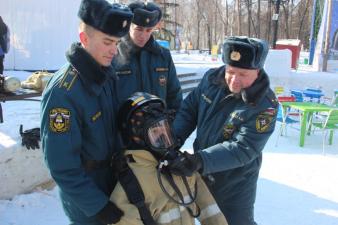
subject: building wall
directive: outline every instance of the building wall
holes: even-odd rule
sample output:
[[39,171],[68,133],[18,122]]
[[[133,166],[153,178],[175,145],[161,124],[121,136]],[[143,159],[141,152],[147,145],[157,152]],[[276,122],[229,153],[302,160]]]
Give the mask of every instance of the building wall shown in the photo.
[[0,14],[7,25],[9,26],[11,34],[11,46],[10,51],[5,58],[5,69],[10,70],[40,70],[44,69],[49,70],[56,70],[64,64],[65,60],[65,52],[71,43],[78,40],[78,28],[79,20],[77,16],[77,12],[80,2],[80,0],[26,0],[0,0],[1,4],[0,10]]

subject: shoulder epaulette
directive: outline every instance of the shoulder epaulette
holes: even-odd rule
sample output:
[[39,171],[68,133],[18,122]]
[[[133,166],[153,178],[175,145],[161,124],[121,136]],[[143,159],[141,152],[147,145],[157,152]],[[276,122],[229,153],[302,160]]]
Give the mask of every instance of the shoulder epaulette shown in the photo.
[[59,85],[59,88],[63,88],[67,90],[68,92],[71,89],[78,76],[78,71],[74,68],[70,66],[66,71]]
[[267,97],[270,102],[271,102],[274,107],[277,107],[278,105],[278,101],[273,91],[271,90],[270,89],[267,93],[266,97]]

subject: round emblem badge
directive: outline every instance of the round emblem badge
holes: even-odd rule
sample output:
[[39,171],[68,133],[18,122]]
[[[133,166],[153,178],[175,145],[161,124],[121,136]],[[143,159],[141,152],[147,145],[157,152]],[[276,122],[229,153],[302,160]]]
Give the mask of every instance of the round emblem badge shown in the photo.
[[234,132],[235,128],[233,124],[226,124],[223,128],[223,135],[225,140],[229,140],[232,136]]
[[241,54],[240,53],[236,51],[232,51],[230,55],[230,59],[234,61],[239,61],[241,58]]

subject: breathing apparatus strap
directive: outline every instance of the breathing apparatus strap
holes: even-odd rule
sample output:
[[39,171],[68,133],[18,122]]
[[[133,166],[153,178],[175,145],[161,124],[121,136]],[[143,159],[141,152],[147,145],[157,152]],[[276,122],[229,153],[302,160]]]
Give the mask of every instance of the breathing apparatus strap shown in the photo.
[[136,206],[139,212],[141,219],[144,224],[145,225],[156,225],[156,223],[151,215],[149,210],[147,206],[145,204],[145,199],[143,191],[135,175],[128,165],[125,157],[122,156],[115,160],[115,163],[119,164],[118,169],[115,170],[116,174],[117,172],[117,177],[126,194],[128,198],[129,202]]
[[[181,206],[185,207],[190,215],[195,218],[199,217],[201,212],[199,207],[197,203],[195,202],[197,194],[197,182],[195,182],[195,195],[193,195],[191,191],[186,177],[182,176],[181,177],[182,180],[188,193],[190,198],[190,199],[189,203],[184,201],[184,197],[182,193],[179,189],[174,180],[170,171],[165,168],[163,168],[160,165],[157,171],[157,177],[161,188],[164,194],[172,201]],[[166,178],[170,185],[178,196],[179,200],[174,199],[168,192],[165,188],[162,181],[161,176],[161,174],[163,174],[165,178]],[[196,208],[196,212],[193,212],[193,211],[189,206],[193,204],[195,204]]]

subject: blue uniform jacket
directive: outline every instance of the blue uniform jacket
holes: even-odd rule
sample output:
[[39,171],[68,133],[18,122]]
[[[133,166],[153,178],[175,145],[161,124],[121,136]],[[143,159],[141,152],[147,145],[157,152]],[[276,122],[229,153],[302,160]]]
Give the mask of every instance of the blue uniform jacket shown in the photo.
[[215,181],[212,185],[209,181],[209,187],[221,208],[227,205],[238,205],[244,207],[252,205],[255,200],[255,196],[256,184],[262,159],[262,151],[275,126],[277,107],[277,101],[273,93],[269,87],[269,81],[266,73],[262,70],[253,85],[240,95],[235,95],[230,92],[224,80],[225,66],[208,71],[205,75],[199,86],[192,91],[183,102],[174,122],[174,129],[177,136],[184,141],[197,127],[196,138],[194,142],[194,151],[199,153],[203,160],[203,175],[211,174]]
[[168,108],[178,110],[182,100],[182,90],[177,76],[175,67],[169,50],[162,47],[151,37],[144,47],[140,48],[133,43],[129,36],[122,38],[122,40],[118,47],[119,51],[119,55],[115,57],[112,63],[116,70],[116,74],[118,75],[119,79],[117,83],[117,93],[120,104],[132,94],[135,92],[140,91],[147,92],[156,95],[166,101]]
[[64,197],[63,202],[67,201],[67,207],[71,208],[68,213],[72,214],[74,208],[78,209],[88,216],[92,216],[102,209],[109,200],[109,196],[113,188],[112,170],[108,167],[91,171],[86,171],[83,166],[83,160],[103,160],[110,159],[113,151],[117,149],[116,140],[115,118],[116,102],[113,98],[114,94],[112,88],[114,80],[111,75],[113,71],[111,67],[100,67],[79,44],[73,44],[67,55],[68,63],[55,74],[48,84],[43,94],[41,110],[41,129],[42,145],[45,156],[45,160],[52,176],[60,188],[61,197]]

